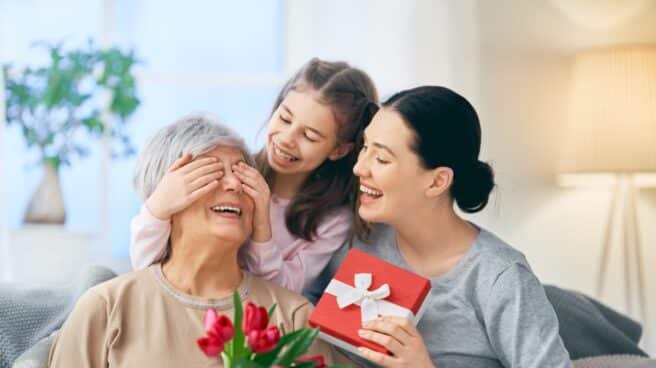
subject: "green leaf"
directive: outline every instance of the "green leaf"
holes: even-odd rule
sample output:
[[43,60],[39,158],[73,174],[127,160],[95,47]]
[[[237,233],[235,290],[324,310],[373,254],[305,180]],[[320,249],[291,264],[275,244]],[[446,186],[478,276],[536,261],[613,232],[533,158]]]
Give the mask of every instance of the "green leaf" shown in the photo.
[[283,335],[280,339],[275,348],[268,352],[263,354],[258,354],[254,359],[255,361],[264,366],[268,366],[272,365],[273,361],[277,358],[281,350],[288,344],[293,341],[300,336],[304,331],[301,329],[288,334]]
[[21,127],[23,135],[26,141],[28,147],[30,147],[38,143],[39,142],[37,133],[34,129],[25,125],[22,125]]
[[273,314],[277,306],[277,304],[273,303],[275,304],[271,305],[268,311],[268,315],[270,318]]
[[44,145],[48,145],[53,144],[56,136],[54,132],[48,132],[46,137],[44,140]]
[[319,332],[318,328],[315,329],[303,328],[301,333],[294,341],[290,343],[288,349],[285,350],[282,355],[277,358],[273,363],[280,365],[287,366],[294,362],[295,359],[301,356],[306,353],[312,343]]
[[244,357],[237,357],[232,363],[232,368],[260,368],[269,367],[260,365],[259,364]]
[[81,123],[87,128],[89,132],[98,134],[102,134],[105,130],[105,126],[103,122],[99,119],[99,114],[95,114],[92,116],[81,120]]
[[233,357],[244,356],[248,350],[245,345],[245,337],[242,328],[243,311],[242,302],[238,290],[235,290],[233,294],[233,302],[234,314],[233,323],[235,331],[233,341]]

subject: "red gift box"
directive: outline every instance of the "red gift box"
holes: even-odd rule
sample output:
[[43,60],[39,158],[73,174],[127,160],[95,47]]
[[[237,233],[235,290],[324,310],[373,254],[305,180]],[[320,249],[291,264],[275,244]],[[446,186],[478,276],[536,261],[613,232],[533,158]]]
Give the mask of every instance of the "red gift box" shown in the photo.
[[319,337],[358,355],[357,347],[363,346],[378,352],[390,354],[384,347],[359,337],[357,332],[362,327],[363,319],[372,318],[378,315],[395,315],[407,317],[416,325],[421,317],[431,287],[430,280],[356,249],[351,249],[321,297],[309,319],[309,324],[320,329]]

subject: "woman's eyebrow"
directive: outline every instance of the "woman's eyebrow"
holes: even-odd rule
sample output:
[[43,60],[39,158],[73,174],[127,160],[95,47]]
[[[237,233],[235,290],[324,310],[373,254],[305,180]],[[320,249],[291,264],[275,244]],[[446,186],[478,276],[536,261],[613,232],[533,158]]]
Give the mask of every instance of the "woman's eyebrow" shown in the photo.
[[391,154],[392,156],[396,157],[396,156],[392,150],[387,146],[383,144],[377,142],[373,142],[372,145],[378,148],[385,150]]
[[281,105],[283,109],[284,110],[290,115],[293,117],[294,115],[290,109],[289,108],[289,107],[284,104],[281,104]]
[[[396,156],[391,148],[381,143],[375,142],[374,142],[370,144],[374,146],[374,147],[382,149],[390,153],[392,156],[396,158]],[[367,140],[366,129],[363,133],[363,141],[366,142],[367,142]]]

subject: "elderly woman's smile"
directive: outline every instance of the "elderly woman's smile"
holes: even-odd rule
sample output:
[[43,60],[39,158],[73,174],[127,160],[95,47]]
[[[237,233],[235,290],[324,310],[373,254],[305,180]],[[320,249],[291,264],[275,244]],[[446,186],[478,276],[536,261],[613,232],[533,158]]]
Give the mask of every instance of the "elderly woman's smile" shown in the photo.
[[219,215],[228,218],[239,219],[241,216],[241,209],[239,205],[231,203],[221,203],[211,207],[210,209]]

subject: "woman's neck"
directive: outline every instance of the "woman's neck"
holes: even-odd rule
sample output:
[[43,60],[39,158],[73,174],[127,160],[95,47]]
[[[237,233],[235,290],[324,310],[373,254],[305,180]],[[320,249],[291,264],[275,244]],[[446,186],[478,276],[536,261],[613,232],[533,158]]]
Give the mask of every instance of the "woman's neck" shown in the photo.
[[163,264],[162,269],[165,277],[174,287],[187,294],[206,299],[221,299],[230,296],[239,286],[243,277],[242,273],[238,265],[237,254],[239,246],[235,244],[220,244],[222,240],[210,239],[191,239],[180,237],[174,239],[172,235],[172,254],[168,261]]
[[451,204],[435,207],[419,209],[410,219],[404,219],[399,224],[394,224],[399,250],[409,265],[419,273],[429,276],[438,276],[444,274],[454,267],[471,246],[478,235],[478,229],[464,220],[456,214]]
[[285,174],[275,173],[273,179],[272,191],[277,197],[286,199],[290,199],[294,197],[299,191],[301,187],[309,175],[308,173],[298,174]]

